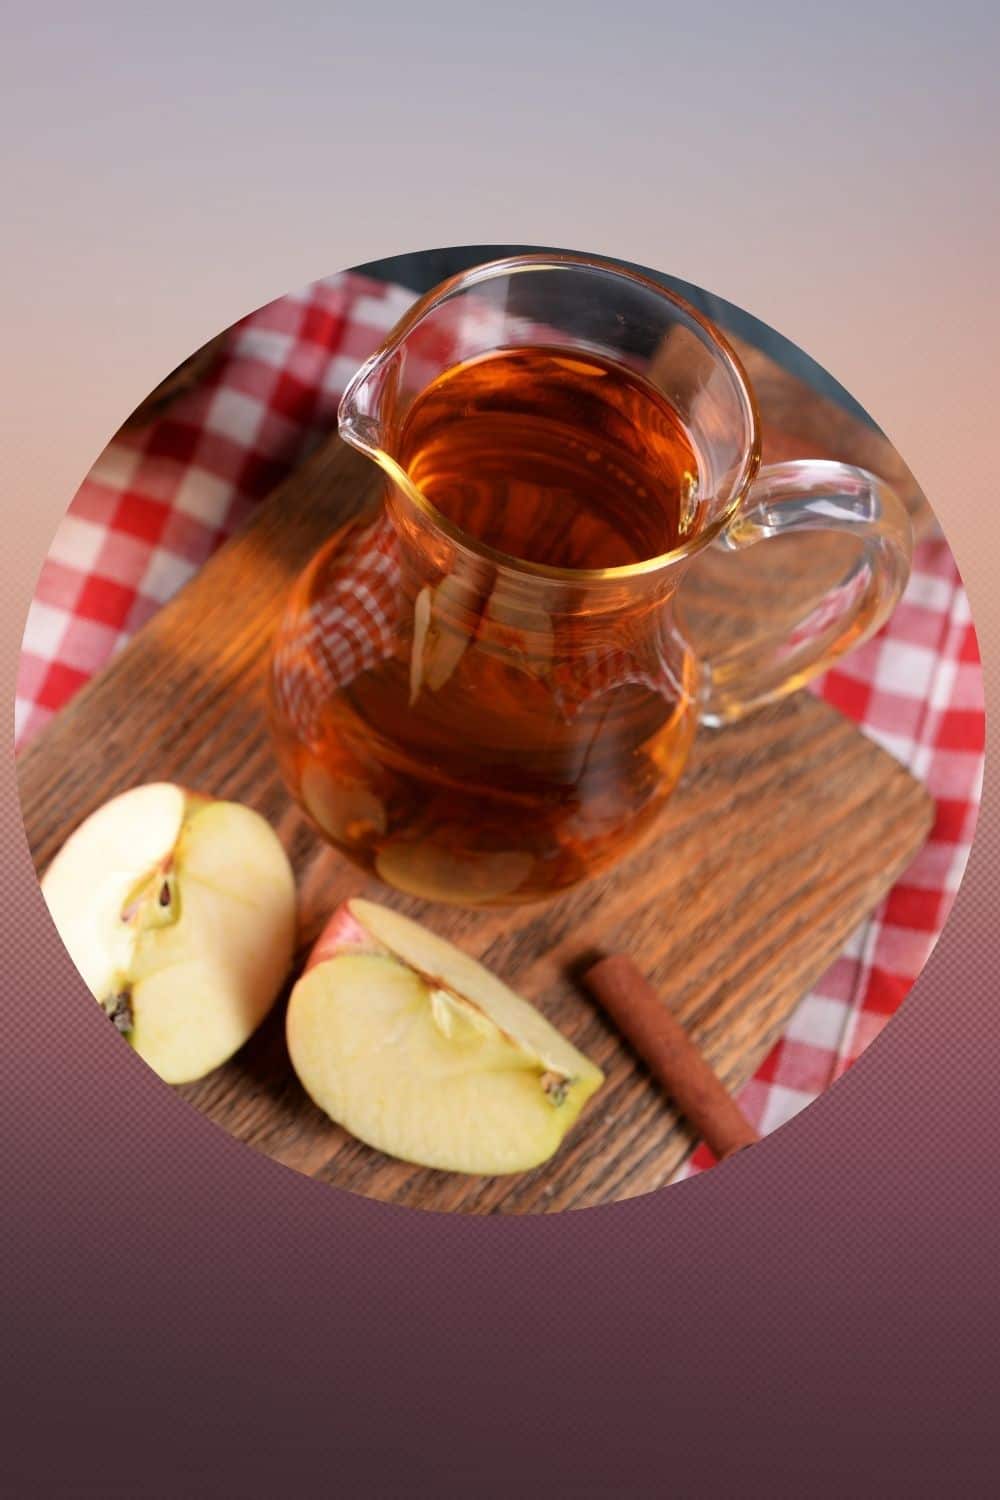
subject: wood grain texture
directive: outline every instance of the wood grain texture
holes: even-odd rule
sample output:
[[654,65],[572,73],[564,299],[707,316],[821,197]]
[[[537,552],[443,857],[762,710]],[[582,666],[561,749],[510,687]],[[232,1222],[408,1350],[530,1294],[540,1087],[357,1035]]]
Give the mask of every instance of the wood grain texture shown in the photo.
[[[579,980],[581,969],[604,951],[627,950],[654,981],[732,1090],[750,1077],[796,1004],[911,858],[929,831],[933,806],[919,784],[829,707],[805,694],[721,732],[700,734],[686,774],[655,837],[613,871],[546,905],[496,912],[454,910],[402,897],[369,880],[321,842],[289,799],[276,772],[263,717],[263,666],[279,609],[295,575],[338,520],[365,500],[379,480],[373,467],[335,441],[312,457],[27,749],[18,761],[22,806],[32,855],[40,873],[74,826],[109,796],[142,780],[165,778],[253,805],[272,822],[289,851],[299,881],[301,958],[337,901],[362,892],[417,916],[486,961],[530,998],[607,1072],[607,1082],[553,1161],[536,1171],[511,1178],[481,1179],[418,1169],[393,1161],[345,1135],[308,1101],[290,1068],[283,1037],[284,997],[259,1032],[229,1064],[180,1093],[234,1136],[304,1173],[380,1199],[429,1209],[479,1212],[548,1211],[610,1202],[665,1184],[693,1144],[682,1121],[588,998]],[[772,456],[789,442],[776,428],[768,436]]]

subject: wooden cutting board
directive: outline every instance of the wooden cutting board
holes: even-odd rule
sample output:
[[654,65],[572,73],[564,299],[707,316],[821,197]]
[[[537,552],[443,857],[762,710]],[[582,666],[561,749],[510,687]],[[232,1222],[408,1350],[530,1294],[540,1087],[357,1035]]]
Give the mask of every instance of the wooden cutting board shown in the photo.
[[[684,778],[654,839],[611,872],[548,904],[496,912],[463,911],[404,898],[369,880],[319,840],[285,793],[272,758],[263,716],[263,670],[276,617],[292,580],[332,527],[379,483],[375,468],[334,440],[305,463],[180,593],[26,750],[18,762],[22,807],[31,850],[39,873],[80,820],[109,796],[145,779],[177,779],[197,789],[246,802],[268,817],[289,850],[300,886],[300,959],[337,902],[361,892],[404,909],[479,956],[530,998],[606,1071],[607,1081],[551,1163],[511,1178],[480,1179],[413,1168],[367,1148],[330,1123],[307,1099],[289,1065],[283,1037],[284,996],[248,1046],[215,1074],[178,1092],[234,1136],[303,1173],[383,1200],[431,1209],[482,1212],[548,1211],[606,1203],[655,1189],[668,1181],[694,1143],[666,1100],[578,985],[579,972],[596,954],[623,948],[650,974],[732,1090],[750,1078],[797,1003],[917,851],[931,827],[933,805],[920,784],[830,707],[805,693],[720,732],[701,732]],[[885,441],[758,359],[757,388],[765,412],[765,460],[812,453],[866,462],[906,490],[909,480]],[[813,546],[807,566],[786,556],[781,578],[806,582],[825,560]],[[906,494],[919,530],[927,525],[926,505],[912,484]]]

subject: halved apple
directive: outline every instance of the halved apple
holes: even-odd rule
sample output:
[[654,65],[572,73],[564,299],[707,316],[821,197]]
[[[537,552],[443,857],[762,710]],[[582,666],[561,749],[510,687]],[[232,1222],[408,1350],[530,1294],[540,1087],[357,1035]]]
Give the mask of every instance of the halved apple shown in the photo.
[[506,1174],[530,1169],[552,1156],[604,1075],[528,1003],[481,964],[414,921],[374,903],[356,898],[334,913],[290,999],[286,1025],[290,1059],[307,1093],[324,1112],[360,1140],[393,1156],[425,1166],[481,1175]]
[[199,1078],[231,1056],[254,1031],[274,1001],[292,959],[295,935],[295,891],[292,870],[280,840],[264,819],[244,805],[200,797],[170,783],[152,783],[129,790],[101,806],[76,829],[47,870],[40,886],[60,935],[82,977],[115,1026],[163,1079],[175,1084]]

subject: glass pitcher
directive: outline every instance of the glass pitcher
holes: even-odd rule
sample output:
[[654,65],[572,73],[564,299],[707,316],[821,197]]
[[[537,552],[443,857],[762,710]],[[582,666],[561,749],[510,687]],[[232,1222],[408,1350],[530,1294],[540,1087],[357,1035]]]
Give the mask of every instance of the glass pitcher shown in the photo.
[[[861,469],[817,459],[760,467],[760,422],[745,372],[722,336],[683,300],[639,274],[588,257],[538,254],[492,262],[452,278],[417,302],[350,382],[338,411],[341,437],[380,466],[385,480],[378,503],[331,536],[293,587],[275,642],[270,681],[272,726],[282,772],[294,796],[332,845],[388,884],[425,898],[469,905],[521,903],[546,898],[606,868],[650,831],[682,773],[698,725],[720,726],[795,689],[876,630],[892,610],[908,576],[911,540],[907,510],[885,483]],[[680,583],[705,548],[740,550],[790,532],[832,531],[857,538],[855,562],[834,588],[784,625],[701,660],[682,631],[675,599]]]

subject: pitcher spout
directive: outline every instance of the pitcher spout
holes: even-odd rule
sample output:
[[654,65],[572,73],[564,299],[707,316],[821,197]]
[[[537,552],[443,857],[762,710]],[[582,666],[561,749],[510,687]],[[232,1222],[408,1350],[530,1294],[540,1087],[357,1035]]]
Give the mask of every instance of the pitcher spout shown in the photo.
[[370,357],[357,371],[347,385],[338,408],[338,432],[346,443],[381,463],[386,456],[387,433],[391,423],[386,419],[393,406],[394,389],[398,378],[394,371],[395,360],[387,358],[384,350]]

